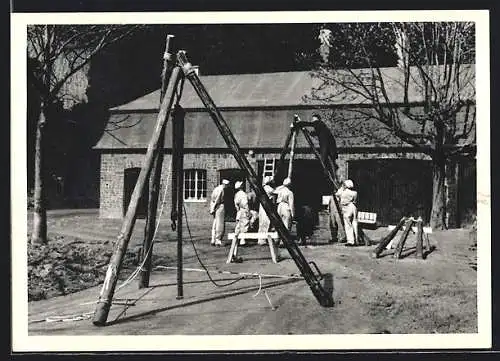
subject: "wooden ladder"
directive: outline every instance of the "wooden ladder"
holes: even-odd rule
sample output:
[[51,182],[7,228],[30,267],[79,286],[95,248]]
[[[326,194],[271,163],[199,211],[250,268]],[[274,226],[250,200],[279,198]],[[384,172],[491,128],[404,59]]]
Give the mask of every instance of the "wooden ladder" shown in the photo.
[[263,179],[267,176],[273,176],[274,178],[275,172],[275,167],[276,159],[274,158],[265,158],[264,160]]

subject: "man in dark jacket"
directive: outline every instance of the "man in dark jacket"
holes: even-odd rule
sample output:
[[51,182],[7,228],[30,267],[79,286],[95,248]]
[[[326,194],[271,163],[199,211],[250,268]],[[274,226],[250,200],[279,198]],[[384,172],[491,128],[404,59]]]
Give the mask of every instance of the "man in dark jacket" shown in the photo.
[[313,113],[311,122],[305,121],[295,121],[292,125],[292,129],[295,128],[312,127],[315,129],[310,134],[317,137],[319,141],[320,153],[320,157],[333,176],[336,177],[336,172],[337,168],[336,161],[338,157],[336,142],[334,137],[327,125],[322,121],[320,116],[316,113]]

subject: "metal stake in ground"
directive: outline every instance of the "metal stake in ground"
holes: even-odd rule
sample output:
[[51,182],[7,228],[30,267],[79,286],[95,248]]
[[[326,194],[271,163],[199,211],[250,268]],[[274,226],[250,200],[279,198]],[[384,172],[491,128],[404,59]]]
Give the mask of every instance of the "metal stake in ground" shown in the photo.
[[330,307],[334,305],[332,295],[326,292],[313,272],[306,260],[293,240],[289,231],[285,226],[264,190],[253,169],[246,158],[242,155],[241,150],[229,127],[214,102],[201,82],[193,67],[187,60],[185,52],[179,51],[177,55],[178,64],[182,66],[185,75],[190,82],[212,118],[239,165],[245,172],[250,185],[255,192],[259,201],[268,215],[272,223],[283,241],[285,246],[310,287],[313,293],[323,307]]
[[104,326],[108,316],[118,277],[122,264],[123,258],[129,242],[136,219],[139,200],[144,190],[145,184],[150,173],[154,157],[154,151],[157,147],[163,127],[165,127],[169,116],[170,110],[174,102],[176,88],[181,77],[180,69],[177,67],[173,69],[166,93],[158,114],[156,126],[147,149],[146,155],[137,181],[119,234],[117,238],[115,250],[110,262],[96,308],[93,319],[93,324],[97,326]]
[[[148,206],[144,240],[142,248],[141,262],[145,262],[140,271],[138,286],[140,288],[144,288],[149,286],[150,275],[151,271],[151,263],[153,251],[153,239],[156,228],[156,221],[158,201],[163,160],[163,155],[165,135],[165,131],[166,127],[163,126],[157,147],[154,151],[154,157],[153,166],[150,177],[150,181],[148,201]],[[171,53],[172,46],[174,35],[167,35],[166,43],[166,47],[164,55],[164,61],[161,79],[162,83],[160,97],[160,106],[163,101],[166,90],[171,76],[172,70],[175,65],[175,61]]]

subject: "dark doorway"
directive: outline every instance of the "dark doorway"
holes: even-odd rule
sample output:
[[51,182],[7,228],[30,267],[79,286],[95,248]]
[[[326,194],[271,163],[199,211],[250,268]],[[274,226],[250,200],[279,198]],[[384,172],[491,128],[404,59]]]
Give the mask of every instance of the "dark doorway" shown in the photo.
[[349,161],[348,166],[349,179],[353,180],[358,196],[358,210],[377,213],[377,219],[382,225],[395,224],[404,216],[421,216],[425,222],[429,221],[432,202],[432,170],[430,161],[401,159],[370,159]]
[[219,170],[219,185],[222,179],[226,179],[230,181],[229,186],[225,188],[224,195],[225,219],[227,221],[235,221],[236,214],[236,210],[234,204],[234,198],[235,192],[234,185],[236,181],[243,181],[243,189],[246,190],[246,173],[240,169],[235,168],[233,169],[225,169]]
[[[125,215],[127,211],[131,198],[133,192],[140,172],[142,168],[135,167],[137,168],[129,168],[125,169],[124,174],[124,186],[123,209],[123,214]],[[147,214],[147,210],[149,189],[149,184],[150,183],[146,182],[144,191],[140,198],[137,211],[137,218],[146,218]]]
[[[292,190],[294,194],[295,202],[295,207],[297,215],[301,214],[300,209],[305,206],[309,207],[312,212],[315,224],[318,224],[319,218],[318,214],[322,207],[322,195],[332,195],[332,190],[319,162],[315,159],[294,159],[292,167]],[[281,185],[288,172],[289,161],[286,159],[281,167],[277,171],[275,178],[276,186]],[[263,168],[263,162],[259,160],[259,168]]]
[[[319,219],[318,213],[322,208],[322,196],[332,194],[332,190],[320,164],[316,159],[312,160],[296,159],[293,164],[292,177],[292,188],[294,193],[296,206],[296,213],[301,215],[300,208],[306,206],[312,210],[314,224],[318,225]],[[285,168],[288,169],[288,163]]]

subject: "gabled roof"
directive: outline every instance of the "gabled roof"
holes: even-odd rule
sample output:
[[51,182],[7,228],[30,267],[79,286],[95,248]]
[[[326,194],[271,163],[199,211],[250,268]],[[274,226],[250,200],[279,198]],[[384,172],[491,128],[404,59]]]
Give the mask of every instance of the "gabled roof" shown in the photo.
[[[282,72],[278,73],[250,74],[222,75],[208,75],[200,77],[203,84],[218,107],[248,107],[285,106],[306,104],[303,99],[306,90],[311,88],[312,81],[311,76],[308,72]],[[158,110],[160,91],[159,89],[129,103],[112,108],[111,111],[150,110]],[[202,109],[203,105],[190,83],[186,80],[181,99],[181,105],[186,109]]]
[[[240,147],[249,149],[270,148],[278,149],[282,148],[287,137],[294,114],[298,113],[302,119],[309,119],[315,110],[309,109],[299,111],[286,109],[274,110],[232,110],[222,111],[223,116],[237,141]],[[133,112],[125,114],[121,113],[112,114],[106,130],[95,148],[100,149],[146,149],[150,140],[157,120],[157,113],[149,112]],[[385,128],[381,127],[379,122],[373,118],[357,119],[351,113],[350,117],[332,125],[332,132],[336,138],[338,148],[365,147],[390,147],[409,146]],[[208,113],[204,112],[186,112],[184,146],[187,149],[228,149],[226,143]],[[171,122],[167,122],[165,148],[172,148]],[[297,147],[309,149],[309,145],[301,134],[297,139]]]
[[[283,72],[252,74],[210,75],[201,75],[200,79],[217,106],[221,108],[244,108],[302,106],[312,106],[325,105],[325,101],[306,99],[314,89],[320,88],[324,81],[317,73],[306,71],[299,72]],[[389,98],[392,103],[402,103],[404,94],[403,88],[404,80],[402,69],[396,67],[380,68]],[[156,90],[144,96],[125,104],[109,109],[113,112],[158,110],[160,91]],[[346,105],[369,103],[366,99],[355,93],[347,93],[341,89],[335,89],[335,85],[330,84],[325,91],[329,105]],[[424,93],[420,74],[416,68],[411,68],[411,72],[408,96],[410,102],[422,102]],[[202,109],[203,105],[189,82],[186,81],[181,100],[181,105],[186,109]],[[362,77],[369,73],[371,69],[357,69],[353,72],[358,76]],[[463,65],[462,69],[471,69],[472,78],[466,81],[474,81],[474,65]],[[440,74],[442,66],[433,66],[429,74]],[[346,70],[335,70],[335,77],[345,76],[349,72]],[[469,93],[474,88],[474,84],[467,84]],[[314,95],[321,95],[321,90]]]
[[[303,120],[310,119],[312,112],[320,110],[325,114],[325,119],[334,119],[334,123],[330,125],[339,148],[366,147],[410,147],[395,136],[377,120],[369,116],[359,117],[354,110],[364,103],[370,108],[365,99],[353,93],[349,94],[343,93],[330,99],[328,104],[319,101],[314,103],[305,100],[304,96],[309,95],[314,86],[319,86],[322,80],[308,72],[282,72],[280,73],[202,76],[201,79],[217,106],[221,109],[225,119],[239,144],[243,148],[281,148],[288,133],[294,113],[298,113]],[[131,102],[111,109],[111,115],[103,136],[94,148],[107,149],[147,148],[156,123],[159,99],[159,91],[155,91]],[[186,81],[180,104],[186,109],[184,147],[190,149],[227,148],[223,138],[189,82]],[[402,90],[401,70],[397,68],[386,68],[382,70],[389,99],[394,103],[402,102],[404,94]],[[417,105],[422,99],[423,89],[419,88],[419,75],[414,68],[410,75],[409,100]],[[167,126],[165,148],[171,148],[171,127]],[[296,145],[300,148],[308,148],[308,145],[301,135]],[[406,130],[410,130],[418,125],[413,121],[405,119]],[[341,106],[334,110],[336,116],[328,116],[329,109],[332,104]],[[468,87],[471,97],[474,93],[473,80],[469,79]],[[356,74],[361,75],[368,69],[358,69]],[[354,105],[350,110],[342,105]]]

